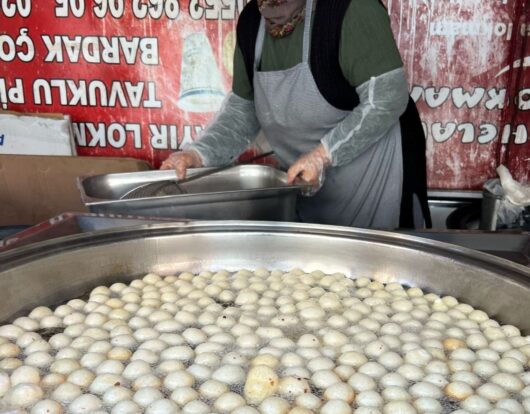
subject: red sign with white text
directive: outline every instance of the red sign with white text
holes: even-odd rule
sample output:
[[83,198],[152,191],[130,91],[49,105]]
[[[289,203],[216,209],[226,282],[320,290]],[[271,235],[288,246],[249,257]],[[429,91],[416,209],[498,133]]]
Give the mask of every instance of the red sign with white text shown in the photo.
[[[231,88],[232,64],[237,16],[248,0],[32,0],[0,0],[0,105],[4,109],[26,112],[58,112],[71,115],[79,155],[126,156],[145,159],[156,167],[170,152],[195,139],[214,117]],[[528,0],[425,0],[386,0],[395,35],[408,74],[413,98],[418,102],[428,140],[429,184],[431,188],[458,190],[478,189],[487,178],[495,175],[495,167],[504,162],[519,180],[530,180],[530,147],[527,142],[530,129],[530,34],[529,4]]]

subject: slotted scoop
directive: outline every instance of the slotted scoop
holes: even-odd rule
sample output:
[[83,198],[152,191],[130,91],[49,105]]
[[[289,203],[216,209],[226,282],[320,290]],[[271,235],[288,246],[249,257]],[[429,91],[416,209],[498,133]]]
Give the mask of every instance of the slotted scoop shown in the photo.
[[186,183],[215,174],[219,172],[227,170],[236,166],[250,164],[258,160],[272,155],[275,152],[271,151],[254,157],[241,164],[237,164],[233,163],[228,165],[208,170],[180,180],[166,180],[154,182],[144,183],[125,193],[120,199],[121,200],[166,196],[186,194],[186,190],[179,185]]

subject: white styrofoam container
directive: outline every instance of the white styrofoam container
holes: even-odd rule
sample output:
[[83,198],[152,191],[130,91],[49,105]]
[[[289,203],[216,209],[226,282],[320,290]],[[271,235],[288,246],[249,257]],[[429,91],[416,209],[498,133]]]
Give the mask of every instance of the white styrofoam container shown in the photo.
[[0,113],[0,154],[33,155],[60,155],[69,156],[76,155],[76,149],[73,141],[73,137],[70,119],[66,115],[64,118],[33,115],[20,115],[12,113]]

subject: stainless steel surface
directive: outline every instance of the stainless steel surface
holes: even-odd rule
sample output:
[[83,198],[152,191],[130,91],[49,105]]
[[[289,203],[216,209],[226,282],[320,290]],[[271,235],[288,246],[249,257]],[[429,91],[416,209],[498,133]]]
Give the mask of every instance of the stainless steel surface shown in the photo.
[[97,285],[130,280],[151,271],[166,275],[174,272],[225,269],[233,270],[243,268],[254,269],[259,267],[285,269],[300,268],[306,271],[321,269],[326,272],[342,272],[351,277],[368,276],[382,282],[396,281],[443,295],[450,295],[485,311],[503,323],[515,324],[530,334],[530,319],[527,314],[530,301],[530,269],[501,259],[463,248],[429,240],[393,233],[326,226],[283,223],[246,222],[193,222],[176,224],[161,224],[105,231],[67,237],[22,248],[0,255],[0,290],[4,293],[0,307],[0,320],[8,320],[40,304],[53,305],[82,294]]
[[171,195],[178,195],[187,193],[183,188],[180,187],[180,181],[176,179],[175,180],[161,181],[153,182],[142,184],[135,188],[127,192],[119,198],[122,200],[164,196]]
[[[101,175],[92,177],[79,177],[78,186],[83,201],[92,213],[130,214],[148,216],[219,220],[241,219],[246,220],[263,220],[296,221],[295,207],[297,195],[304,186],[287,184],[286,174],[271,167],[260,165],[242,165],[197,180],[188,182],[181,185],[187,194],[126,200],[119,200],[126,193],[144,183],[170,180],[175,178],[175,172],[170,170]],[[205,169],[190,170],[190,174],[201,172]]]
[[451,200],[433,199],[429,199],[429,208],[431,213],[432,223],[432,227],[435,229],[447,229],[447,219],[452,213],[458,209],[463,207],[473,205],[471,204],[477,200]]
[[518,231],[502,231],[490,232],[475,230],[419,230],[415,231],[402,231],[401,233],[434,240],[464,247],[491,254],[520,264],[526,266],[530,266],[530,233]]
[[[237,166],[237,164],[233,163],[219,167],[206,169],[202,172],[194,174],[189,174],[186,178],[180,179],[176,179],[165,181],[160,181],[152,183],[142,184],[121,196],[120,199],[133,199],[149,197],[184,194],[188,192],[182,185],[186,183],[207,177],[211,175],[219,173]],[[239,165],[244,165],[251,164],[256,161],[267,157],[275,153],[271,151],[253,157]]]
[[438,190],[429,190],[428,193],[428,199],[436,199],[447,200],[449,199],[465,201],[466,200],[480,200],[482,197],[482,191],[460,191]]
[[483,193],[483,198],[481,212],[480,223],[479,228],[482,230],[486,230],[495,231],[497,228],[497,220],[499,209],[504,198],[504,196],[500,194],[495,194],[488,190],[489,189],[484,188]]
[[22,246],[57,238],[81,233],[120,227],[131,227],[146,224],[166,223],[178,221],[184,221],[171,218],[127,216],[115,215],[100,215],[92,213],[78,213],[66,212],[17,233],[9,237],[0,240],[0,252],[16,249]]

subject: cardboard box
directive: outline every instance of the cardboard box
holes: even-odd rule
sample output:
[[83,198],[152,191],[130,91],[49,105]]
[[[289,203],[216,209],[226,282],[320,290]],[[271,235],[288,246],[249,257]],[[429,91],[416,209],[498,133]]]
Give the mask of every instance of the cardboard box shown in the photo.
[[3,111],[0,114],[0,154],[35,155],[58,155],[67,156],[76,155],[76,149],[73,137],[71,122],[69,116],[57,114],[27,114]]
[[81,202],[79,191],[76,186],[76,177],[83,175],[91,175],[150,170],[149,164],[143,161],[129,158],[94,157],[50,156],[0,155],[0,226],[29,225],[34,225],[66,211],[89,212]]

